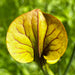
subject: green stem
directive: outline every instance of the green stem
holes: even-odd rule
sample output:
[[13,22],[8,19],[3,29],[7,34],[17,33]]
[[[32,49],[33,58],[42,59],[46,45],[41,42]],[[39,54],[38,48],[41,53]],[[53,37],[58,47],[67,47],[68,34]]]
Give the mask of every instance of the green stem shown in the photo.
[[47,69],[46,65],[43,65],[43,71],[45,75],[49,75],[47,71]]
[[64,75],[66,75],[71,65],[75,52],[75,43],[74,46],[72,54],[68,64],[66,69],[64,73]]
[[43,67],[46,73],[45,75],[54,75],[54,74],[49,67],[49,64],[46,63]]

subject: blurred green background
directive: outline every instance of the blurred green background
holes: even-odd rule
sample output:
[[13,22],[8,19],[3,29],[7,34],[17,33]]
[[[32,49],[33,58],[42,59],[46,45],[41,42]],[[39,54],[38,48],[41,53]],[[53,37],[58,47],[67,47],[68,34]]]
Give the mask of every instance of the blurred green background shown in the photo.
[[[58,18],[64,25],[68,35],[68,45],[67,49],[65,53],[58,63],[51,65],[49,65],[49,66],[51,70],[54,74],[55,75],[64,75],[65,70],[69,62],[71,55],[72,54],[75,41],[75,0],[0,0],[0,75],[44,75],[43,73],[36,63],[34,62],[26,64],[22,64],[15,61],[10,55],[7,50],[6,45],[6,34],[9,26],[12,21],[17,17],[22,14],[34,9],[38,8],[45,12],[50,14]],[[67,75],[75,75],[75,54],[74,57],[70,67],[68,71]]]

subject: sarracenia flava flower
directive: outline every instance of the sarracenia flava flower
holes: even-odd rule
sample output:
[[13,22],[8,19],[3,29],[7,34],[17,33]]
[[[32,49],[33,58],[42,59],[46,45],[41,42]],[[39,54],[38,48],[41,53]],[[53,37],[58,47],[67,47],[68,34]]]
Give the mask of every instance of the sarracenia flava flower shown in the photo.
[[36,10],[33,10],[18,17],[13,21],[9,27],[7,34],[6,41],[8,50],[12,57],[19,62],[24,63],[32,62],[37,54],[39,54],[39,58],[42,57],[49,63],[52,64],[52,63],[56,63],[64,53],[66,49],[68,40],[67,41],[67,36],[66,31],[63,25],[58,19],[51,15],[44,13],[40,10],[38,9],[34,9]]

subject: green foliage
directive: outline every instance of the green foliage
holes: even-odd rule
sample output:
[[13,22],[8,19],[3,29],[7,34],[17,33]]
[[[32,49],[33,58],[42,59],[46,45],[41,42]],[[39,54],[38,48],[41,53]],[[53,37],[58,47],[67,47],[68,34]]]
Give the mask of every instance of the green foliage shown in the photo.
[[[0,0],[0,75],[43,75],[43,73],[36,63],[34,62],[27,64],[22,64],[17,62],[13,59],[12,58],[8,52],[6,46],[6,36],[7,30],[11,22],[17,17],[22,14],[34,9],[38,8],[42,10],[43,11],[55,16],[60,20],[61,20],[65,27],[67,31],[68,37],[68,47],[65,54],[63,56],[58,63],[49,66],[51,70],[52,70],[55,75],[63,75],[64,72],[71,56],[73,49],[75,41],[75,0]],[[74,75],[75,73],[75,59],[73,59],[73,61],[67,74],[68,75]],[[75,55],[74,56],[75,58]]]

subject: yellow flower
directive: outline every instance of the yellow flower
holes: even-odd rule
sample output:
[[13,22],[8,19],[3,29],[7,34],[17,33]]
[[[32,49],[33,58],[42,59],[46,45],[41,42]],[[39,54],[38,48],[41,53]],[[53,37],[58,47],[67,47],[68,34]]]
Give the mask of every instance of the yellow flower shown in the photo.
[[37,55],[39,54],[39,58],[43,57],[45,61],[46,60],[48,63],[52,64],[56,63],[64,53],[66,49],[68,40],[67,41],[67,36],[66,31],[63,25],[58,19],[51,15],[41,12],[42,11],[38,9],[34,9],[36,10],[33,10],[18,17],[10,24],[7,34],[6,41],[8,50],[12,57],[19,62],[24,63],[32,62],[33,61],[35,57],[34,56],[38,57]]

